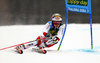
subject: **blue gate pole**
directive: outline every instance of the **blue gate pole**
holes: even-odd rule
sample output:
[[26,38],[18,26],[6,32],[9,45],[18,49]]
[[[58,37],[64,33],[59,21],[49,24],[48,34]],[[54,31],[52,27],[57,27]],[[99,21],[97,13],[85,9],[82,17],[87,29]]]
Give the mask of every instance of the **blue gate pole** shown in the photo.
[[68,13],[67,2],[66,1],[68,0],[65,0],[66,8],[66,20],[64,32],[60,43],[57,50],[60,50],[61,45],[64,38],[64,36],[66,32],[67,25],[68,19]]
[[91,49],[93,49],[93,38],[92,27],[92,14],[90,14],[90,26],[91,38]]

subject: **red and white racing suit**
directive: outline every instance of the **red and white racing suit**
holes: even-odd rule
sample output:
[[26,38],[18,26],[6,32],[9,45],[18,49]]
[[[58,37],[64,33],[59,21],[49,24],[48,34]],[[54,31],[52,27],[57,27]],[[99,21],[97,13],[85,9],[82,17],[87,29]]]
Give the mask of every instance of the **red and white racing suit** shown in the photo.
[[[64,27],[65,27],[62,23],[58,29],[54,29],[54,27],[52,23],[52,21],[48,21],[44,27],[43,30],[42,35],[37,37],[38,43],[35,45],[39,45],[43,46],[42,43],[45,42],[46,43],[46,47],[50,47],[56,44],[50,44],[53,43],[49,41],[52,40],[56,37],[58,37],[58,40],[59,42],[62,37],[64,31]],[[45,37],[47,33],[50,33],[52,35],[52,39],[47,39],[49,38]],[[38,39],[42,39],[43,40],[38,40]]]
[[[57,37],[59,42],[62,37],[64,31],[64,27],[65,27],[62,23],[58,29],[54,28],[53,23],[52,25],[52,21],[48,21],[44,27],[43,30],[42,35],[41,35],[36,38],[37,40],[37,41],[25,44],[24,45],[24,49],[26,49],[33,46],[46,47],[50,47],[56,44],[54,43],[53,42],[54,38]],[[51,34],[51,38],[45,37],[47,33],[50,33]],[[40,41],[40,39],[41,39],[41,40]]]

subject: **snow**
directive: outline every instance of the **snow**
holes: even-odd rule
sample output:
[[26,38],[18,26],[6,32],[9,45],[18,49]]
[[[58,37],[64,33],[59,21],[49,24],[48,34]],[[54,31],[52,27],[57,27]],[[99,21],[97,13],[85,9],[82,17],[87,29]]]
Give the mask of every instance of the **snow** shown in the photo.
[[[31,48],[30,48],[26,50],[25,49],[23,54],[17,54],[17,53],[13,51],[12,52],[13,48],[11,48],[4,50],[0,51],[0,63],[100,63],[100,37],[99,39],[100,35],[100,24],[93,24],[93,40],[94,48],[95,49],[91,50],[90,28],[90,25],[88,24],[68,24],[65,36],[60,49],[58,52],[57,50],[59,43],[56,45],[50,48],[46,48],[47,52],[47,54],[41,54],[36,52],[32,52]],[[0,26],[0,49],[4,47],[6,47],[22,43],[33,40],[38,36],[41,35],[42,30],[44,26],[45,25],[14,25],[10,26]]]

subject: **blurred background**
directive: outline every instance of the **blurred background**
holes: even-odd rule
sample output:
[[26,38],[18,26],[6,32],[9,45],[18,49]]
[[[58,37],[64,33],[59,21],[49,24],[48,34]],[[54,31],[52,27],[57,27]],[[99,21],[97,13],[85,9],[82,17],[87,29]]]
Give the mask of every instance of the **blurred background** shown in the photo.
[[[0,26],[5,25],[28,25],[41,24],[45,24],[46,22],[51,20],[51,18],[52,14],[56,13],[60,13],[62,15],[63,19],[63,23],[65,23],[66,17],[66,11],[65,4],[65,0],[0,0]],[[88,14],[78,13],[70,12],[69,10],[68,18],[69,16],[68,23],[89,23],[90,21],[89,16]],[[100,0],[92,0],[92,17],[93,23],[100,23],[100,10],[99,3],[100,5]]]

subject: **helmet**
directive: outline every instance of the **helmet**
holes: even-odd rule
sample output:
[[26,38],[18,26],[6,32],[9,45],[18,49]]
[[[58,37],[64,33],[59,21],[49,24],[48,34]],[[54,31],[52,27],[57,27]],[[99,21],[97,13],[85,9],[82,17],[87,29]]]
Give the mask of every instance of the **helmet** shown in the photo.
[[62,16],[58,13],[56,13],[52,15],[52,21],[62,21]]
[[56,13],[52,15],[52,21],[53,25],[55,28],[59,28],[60,24],[61,26],[62,20],[62,16],[58,13]]

